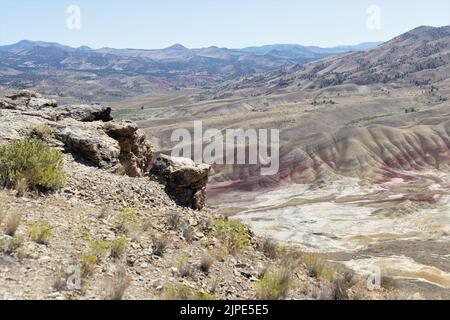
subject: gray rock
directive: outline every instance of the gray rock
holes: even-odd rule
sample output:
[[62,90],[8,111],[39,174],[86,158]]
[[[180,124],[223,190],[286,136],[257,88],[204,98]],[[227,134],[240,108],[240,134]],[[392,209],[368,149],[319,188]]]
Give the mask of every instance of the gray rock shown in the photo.
[[118,141],[115,140],[98,128],[90,123],[86,124],[72,120],[67,120],[54,127],[54,133],[55,137],[63,142],[68,151],[72,152],[76,156],[81,157],[100,168],[115,171],[120,167],[120,147]]
[[45,124],[51,128],[55,138],[50,144],[54,146],[63,147],[74,155],[77,159],[86,161],[100,168],[116,172],[120,171],[130,176],[135,177],[143,176],[148,170],[152,160],[153,152],[153,147],[143,131],[138,129],[136,124],[129,122],[112,122],[111,108],[99,104],[89,105],[72,105],[58,106],[54,100],[48,99],[33,91],[23,90],[0,100],[0,143],[29,137],[32,129],[40,125]]
[[125,122],[108,122],[103,125],[103,129],[107,135],[118,141],[120,148],[120,161],[125,174],[132,177],[137,177],[142,176],[147,172],[152,161],[153,153],[153,147],[149,140],[147,140],[144,132],[138,128],[138,127],[135,123],[123,121]]
[[92,105],[86,105],[68,105],[60,106],[55,110],[60,118],[71,118],[83,122],[103,121],[105,122],[113,120],[111,116],[111,108],[109,107],[98,104]]
[[157,177],[161,183],[165,185],[167,193],[180,205],[190,207],[196,210],[200,210],[205,206],[206,198],[206,186],[208,181],[208,177],[211,167],[205,164],[195,164],[191,159],[172,157],[165,155],[158,155],[151,171],[151,173]]

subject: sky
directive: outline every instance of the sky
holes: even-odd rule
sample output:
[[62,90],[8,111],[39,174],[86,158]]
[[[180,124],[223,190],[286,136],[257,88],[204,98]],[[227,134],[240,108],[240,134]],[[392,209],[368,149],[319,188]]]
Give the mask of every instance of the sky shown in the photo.
[[140,48],[144,49],[163,48],[179,43],[191,48],[214,46],[233,48],[270,44],[291,44],[314,45],[325,47],[355,44],[374,41],[385,41],[421,25],[439,26],[450,25],[450,1],[445,0],[247,0],[71,0],[0,0],[0,45],[15,43],[24,39],[57,42],[75,47],[86,45],[95,48],[105,47],[122,48]]

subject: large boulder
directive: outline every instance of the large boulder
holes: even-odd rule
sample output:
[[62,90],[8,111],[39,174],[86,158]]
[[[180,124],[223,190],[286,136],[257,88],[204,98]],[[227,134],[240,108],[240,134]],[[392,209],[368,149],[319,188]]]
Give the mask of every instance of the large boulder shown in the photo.
[[165,155],[159,155],[154,162],[151,173],[158,178],[159,181],[166,186],[166,192],[180,205],[190,207],[194,209],[199,210],[205,206],[206,198],[206,187],[211,166],[204,164],[195,164],[192,160],[185,158],[172,157]]

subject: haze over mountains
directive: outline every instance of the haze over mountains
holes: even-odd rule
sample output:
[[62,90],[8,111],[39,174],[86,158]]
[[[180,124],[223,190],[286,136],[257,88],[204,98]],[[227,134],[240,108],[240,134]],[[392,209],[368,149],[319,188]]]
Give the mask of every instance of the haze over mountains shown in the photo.
[[51,95],[90,100],[115,100],[142,94],[188,87],[204,88],[238,77],[306,63],[334,55],[352,51],[363,50],[376,46],[380,43],[368,43],[355,46],[346,46],[331,48],[308,47],[297,45],[276,45],[238,49],[232,49],[213,47],[197,49],[188,49],[178,44],[159,50],[122,49],[104,48],[96,50],[86,47],[74,48],[56,43],[24,40],[14,44],[0,47],[0,86],[11,88],[31,88]]

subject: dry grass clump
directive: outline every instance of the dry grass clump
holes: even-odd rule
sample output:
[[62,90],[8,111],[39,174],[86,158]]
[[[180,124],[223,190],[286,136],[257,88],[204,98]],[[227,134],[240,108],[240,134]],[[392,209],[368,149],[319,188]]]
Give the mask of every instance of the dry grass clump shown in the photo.
[[167,236],[163,235],[158,236],[156,235],[152,235],[152,250],[154,255],[157,256],[162,257],[164,254],[167,248],[168,244],[168,240]]
[[272,272],[273,271],[266,272],[262,279],[255,286],[257,298],[263,300],[278,300],[282,299],[286,297],[292,284],[292,269],[288,267],[284,267],[278,271]]
[[53,236],[53,229],[51,225],[46,221],[39,221],[28,227],[28,233],[30,236],[31,240],[39,244],[41,244],[48,245],[52,236]]
[[192,275],[194,271],[194,269],[192,265],[189,260],[189,258],[188,256],[184,256],[180,258],[177,264],[177,269],[180,276],[184,278]]
[[208,274],[211,268],[214,263],[214,259],[209,255],[203,255],[200,264],[200,270],[205,273]]
[[192,227],[188,224],[184,224],[182,228],[182,235],[185,240],[189,243],[190,243],[193,241],[194,235],[194,231],[193,227]]
[[0,227],[3,221],[6,216],[6,211],[3,205],[3,204],[0,203]]
[[303,261],[306,267],[308,272],[308,276],[318,279],[328,280],[329,282],[333,281],[334,277],[334,272],[331,268],[327,266],[325,262],[320,259],[316,254],[312,253],[305,253],[303,256]]
[[4,233],[12,237],[14,236],[20,224],[22,216],[21,214],[13,213],[11,213],[6,220],[4,228]]
[[264,238],[266,239],[263,239],[259,246],[259,250],[267,257],[271,259],[276,259],[278,256],[278,245],[273,240],[269,238]]
[[16,235],[12,237],[0,238],[0,252],[4,253],[5,254],[11,255],[17,252],[22,246],[24,242],[24,238],[20,235]]
[[167,220],[167,224],[168,222],[170,228],[173,230],[177,230],[181,222],[181,218],[179,213],[172,213],[168,216]]
[[116,228],[118,232],[123,234],[128,235],[133,231],[136,230],[137,224],[137,212],[131,209],[126,208],[122,210],[122,211],[117,217],[116,224]]
[[110,244],[109,241],[101,239],[93,239],[95,240],[90,240],[88,244],[89,246],[89,254],[96,257],[96,262],[99,261],[103,260],[107,255],[109,248]]
[[349,300],[349,296],[348,291],[355,283],[354,279],[354,275],[353,271],[349,270],[347,270],[342,273],[337,275],[336,275],[331,284],[331,299],[334,300]]
[[53,136],[53,131],[48,124],[42,124],[32,128],[29,130],[29,134],[30,138],[36,139],[44,141],[49,141]]
[[115,272],[114,276],[110,281],[108,285],[108,297],[106,297],[110,300],[122,300],[125,293],[131,284],[131,278],[127,275],[125,267],[119,267],[117,271]]

